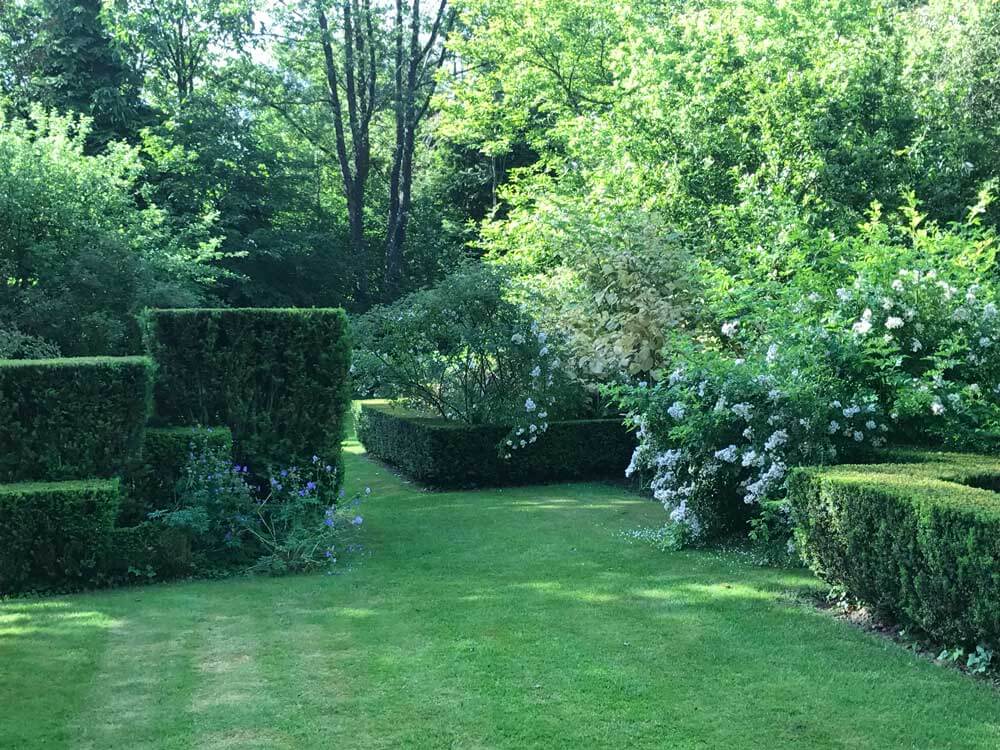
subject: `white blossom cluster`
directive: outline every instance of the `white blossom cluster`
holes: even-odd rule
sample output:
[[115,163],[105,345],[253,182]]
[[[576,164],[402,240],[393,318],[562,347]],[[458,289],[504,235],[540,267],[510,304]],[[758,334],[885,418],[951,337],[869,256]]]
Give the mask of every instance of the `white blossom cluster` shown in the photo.
[[501,453],[505,459],[511,458],[514,451],[525,448],[537,441],[549,428],[548,413],[547,408],[543,406],[545,390],[553,385],[555,374],[562,365],[558,357],[550,356],[550,347],[547,333],[539,328],[537,322],[532,322],[529,332],[512,334],[511,343],[520,346],[531,343],[537,350],[537,359],[529,373],[532,388],[523,403],[523,412],[504,440]]

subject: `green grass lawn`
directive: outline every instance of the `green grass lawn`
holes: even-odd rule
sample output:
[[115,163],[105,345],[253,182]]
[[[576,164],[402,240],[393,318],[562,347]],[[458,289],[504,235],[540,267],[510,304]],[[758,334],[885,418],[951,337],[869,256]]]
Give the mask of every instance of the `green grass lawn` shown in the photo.
[[349,485],[370,484],[374,491],[365,511],[366,552],[338,575],[171,584],[41,600],[16,600],[0,605],[0,748],[582,748],[609,747],[702,748],[995,748],[1000,746],[1000,695],[985,685],[916,658],[896,646],[792,601],[786,593],[815,584],[803,573],[754,568],[733,554],[664,552],[620,538],[621,531],[662,522],[659,506],[606,485],[566,485],[476,492],[424,493],[365,459],[352,443]]

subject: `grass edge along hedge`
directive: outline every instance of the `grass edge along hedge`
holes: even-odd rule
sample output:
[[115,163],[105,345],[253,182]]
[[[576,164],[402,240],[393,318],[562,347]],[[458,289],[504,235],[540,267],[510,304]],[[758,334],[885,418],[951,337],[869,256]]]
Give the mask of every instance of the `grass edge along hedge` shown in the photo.
[[472,425],[417,415],[390,405],[362,403],[357,425],[358,437],[369,453],[391,465],[422,484],[443,488],[541,483],[551,481],[602,478],[622,478],[635,446],[635,438],[617,418],[557,421],[550,423],[549,428],[534,444],[505,460],[498,455],[497,446],[507,433],[507,427],[491,425]]
[[108,477],[120,471],[138,450],[150,411],[154,365],[147,357],[87,357],[34,360],[0,360],[0,482],[72,480],[87,477]]
[[120,500],[120,487],[118,479],[91,479],[59,482],[37,482],[0,485],[0,596],[32,591],[61,590],[87,584],[99,577],[105,560],[111,551],[113,530]]
[[349,374],[351,351],[346,313],[340,308],[196,308],[188,309],[148,309],[140,315],[145,345],[159,367],[154,396],[157,424],[180,425],[226,425],[231,429],[237,458],[261,473],[267,465],[307,459],[317,453],[327,462],[339,464],[344,418],[350,403]]
[[977,455],[915,452],[894,455],[897,463],[797,469],[790,478],[788,495],[798,548],[813,571],[830,584],[843,586],[848,593],[908,627],[915,627],[946,645],[1000,644],[1000,494],[990,490],[1000,487],[1000,460]]

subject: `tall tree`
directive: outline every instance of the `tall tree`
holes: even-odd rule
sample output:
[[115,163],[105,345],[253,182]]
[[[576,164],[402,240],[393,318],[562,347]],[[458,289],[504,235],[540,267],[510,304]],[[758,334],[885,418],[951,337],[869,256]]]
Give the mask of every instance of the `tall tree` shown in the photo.
[[259,30],[256,38],[270,41],[277,62],[261,82],[262,66],[258,66],[257,94],[338,165],[347,206],[352,253],[360,260],[356,303],[364,308],[372,299],[365,259],[370,258],[370,177],[373,167],[373,138],[381,113],[391,113],[394,133],[389,170],[384,236],[384,257],[377,280],[382,297],[390,298],[398,294],[405,266],[404,249],[412,202],[413,171],[418,129],[428,112],[436,83],[436,73],[448,55],[446,39],[454,18],[446,0],[439,0],[429,14],[419,0],[396,0],[391,11],[373,6],[370,0],[344,0],[332,6],[313,0],[283,4],[274,15],[276,26]]

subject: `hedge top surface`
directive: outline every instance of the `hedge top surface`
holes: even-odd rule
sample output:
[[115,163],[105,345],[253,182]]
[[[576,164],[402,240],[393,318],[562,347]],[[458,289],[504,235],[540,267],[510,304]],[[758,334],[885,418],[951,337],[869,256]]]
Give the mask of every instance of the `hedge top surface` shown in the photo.
[[[484,428],[501,428],[507,430],[508,426],[491,424],[473,424],[451,420],[447,420],[437,415],[431,415],[394,404],[390,403],[372,403],[366,402],[361,405],[362,410],[370,409],[375,410],[416,423],[428,428],[446,430],[458,430]],[[553,422],[553,424],[569,425],[604,424],[611,422],[623,422],[619,417],[605,417],[601,418],[593,418],[558,420]]]
[[108,479],[90,479],[47,482],[22,482],[6,484],[0,484],[0,496],[7,495],[20,495],[38,493],[93,491],[116,491],[119,486],[119,481],[116,477]]
[[59,367],[115,367],[127,365],[139,365],[152,366],[153,360],[146,356],[103,356],[99,357],[81,357],[42,359],[0,359],[0,368]]
[[979,484],[989,482],[1000,483],[1000,459],[970,454],[900,450],[891,455],[904,462],[854,465],[849,464],[800,470],[823,482],[876,490],[916,503],[929,503],[990,516],[1000,520],[1000,493],[983,488]]
[[221,315],[230,314],[244,316],[248,314],[261,315],[287,315],[342,314],[346,316],[346,312],[343,308],[337,307],[322,308],[316,307],[263,307],[257,308],[251,307],[203,308],[194,307],[190,308],[147,308],[142,314],[167,314],[171,316]]

